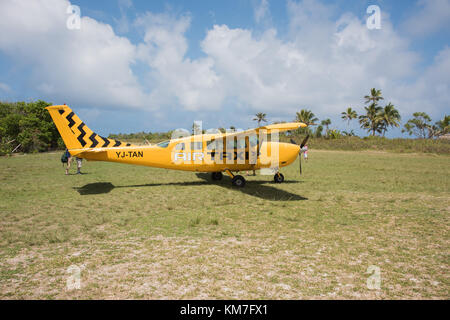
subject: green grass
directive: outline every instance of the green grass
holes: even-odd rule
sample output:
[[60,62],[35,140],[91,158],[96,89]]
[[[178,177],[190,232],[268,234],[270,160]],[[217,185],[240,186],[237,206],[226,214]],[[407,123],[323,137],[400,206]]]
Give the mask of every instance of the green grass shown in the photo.
[[[362,138],[357,136],[351,136],[349,137],[343,136],[337,139],[328,139],[324,137],[317,138],[315,137],[308,141],[308,146],[312,149],[350,151],[383,151],[399,153],[430,153],[446,155],[450,155],[450,139],[434,139],[388,138],[376,136],[367,136]],[[140,145],[144,145],[147,143],[142,139],[122,139],[125,141]],[[299,143],[305,138],[306,133],[292,136]],[[279,140],[285,142],[289,142],[291,137],[281,133]],[[160,139],[151,139],[150,143],[157,143],[163,141]]]
[[[404,153],[421,153],[450,154],[450,140],[446,139],[413,139],[395,138],[391,139],[377,136],[373,137],[369,136],[363,138],[357,137],[346,137],[344,136],[337,139],[315,138],[311,139],[308,144],[311,149],[331,150],[360,151],[362,150],[381,151]],[[304,137],[304,135],[300,137],[296,137],[296,140],[300,142]],[[281,139],[287,141],[289,140],[286,136]]]
[[[449,241],[450,175],[449,156],[365,152],[319,151],[312,149],[308,163],[304,164],[304,175],[300,178],[297,163],[282,169],[286,182],[274,185],[272,176],[250,176],[244,189],[233,188],[228,177],[219,182],[211,182],[208,175],[99,162],[83,162],[84,175],[65,175],[59,161],[60,153],[35,154],[0,158],[0,299],[36,298],[40,299],[149,298],[158,299],[223,298],[250,299],[359,298],[382,299],[449,299]],[[81,268],[81,290],[66,291],[67,269],[71,264]],[[370,265],[379,266],[381,273],[381,290],[369,290],[366,285],[369,276],[366,272]]]

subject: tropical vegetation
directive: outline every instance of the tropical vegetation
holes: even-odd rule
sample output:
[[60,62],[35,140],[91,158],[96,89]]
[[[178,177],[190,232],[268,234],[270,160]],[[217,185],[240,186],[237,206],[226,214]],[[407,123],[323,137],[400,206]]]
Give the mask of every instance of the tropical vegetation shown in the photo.
[[39,100],[35,102],[17,102],[13,103],[5,102],[0,102],[0,156],[14,152],[40,152],[62,147],[63,143],[55,126],[48,112],[44,108],[52,104]]
[[[0,102],[0,155],[10,154],[16,152],[39,152],[64,148],[64,144],[49,114],[44,108],[52,104],[41,100],[29,102]],[[340,113],[341,119],[347,123],[347,129],[343,131],[331,126],[332,122],[329,117],[320,121],[311,109],[305,108],[296,113],[294,121],[302,122],[308,124],[308,128],[302,128],[290,133],[282,134],[283,137],[308,134],[316,138],[321,138],[327,140],[342,140],[347,139],[352,143],[367,146],[358,142],[355,132],[350,126],[352,120],[357,119],[361,128],[367,131],[371,137],[379,136],[384,137],[389,128],[400,127],[401,123],[401,115],[394,105],[390,102],[383,106],[379,105],[384,98],[380,89],[372,88],[368,95],[364,95],[364,112],[359,114],[350,106]],[[415,112],[409,120],[403,125],[402,132],[420,139],[433,139],[450,133],[450,115],[445,115],[443,119],[433,123],[431,118],[426,112]],[[131,142],[152,143],[170,139],[172,131],[166,132],[157,132],[119,133],[111,134],[107,137]],[[258,112],[253,119],[259,127],[262,122],[268,122],[266,113]],[[443,141],[444,148],[432,148],[428,150],[447,150]],[[223,128],[218,128],[222,133],[227,131]],[[196,124],[192,124],[192,129],[196,129]],[[235,130],[235,126],[230,126],[230,130]],[[397,150],[404,150],[402,146]],[[385,145],[384,141],[381,145]]]
[[258,125],[259,128],[261,122],[267,122],[266,116],[268,116],[264,113],[257,113],[255,116],[254,121],[257,121]]
[[437,122],[433,126],[432,121],[430,116],[424,112],[415,112],[412,119],[408,120],[408,122],[404,125],[404,129],[401,131],[415,136],[422,139],[438,137],[450,133],[450,126],[449,124],[450,120],[450,116],[446,115],[443,119]]

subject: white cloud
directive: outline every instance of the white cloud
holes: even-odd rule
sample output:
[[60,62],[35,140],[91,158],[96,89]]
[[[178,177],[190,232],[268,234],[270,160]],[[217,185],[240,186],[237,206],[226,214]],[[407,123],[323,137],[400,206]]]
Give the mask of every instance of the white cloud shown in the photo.
[[409,114],[420,111],[424,111],[431,115],[435,118],[440,117],[442,112],[449,114],[448,107],[450,104],[450,48],[446,47],[438,53],[433,62],[420,76],[417,80],[409,84],[402,84],[392,89],[392,94],[395,98],[394,102],[400,104],[404,104],[403,112]]
[[113,19],[116,23],[116,28],[118,32],[122,34],[124,33],[128,33],[130,28],[130,23],[128,19],[127,13],[126,11],[131,8],[133,4],[131,0],[118,0],[118,4],[120,13],[120,18],[118,19]]
[[450,27],[450,0],[419,0],[417,3],[417,12],[411,16],[404,22],[403,27],[407,32],[414,36],[425,36],[440,30],[448,30]]
[[382,30],[368,30],[364,22],[350,14],[343,15],[336,21],[332,20],[333,7],[329,7],[315,1],[304,1],[299,3],[292,2],[288,3],[291,25],[291,40],[280,40],[275,30],[269,29],[261,37],[256,37],[250,30],[240,29],[231,29],[225,25],[217,26],[210,30],[202,44],[204,52],[214,60],[215,69],[222,77],[228,95],[234,96],[246,107],[254,111],[260,110],[280,114],[292,114],[305,106],[313,109],[319,115],[339,114],[346,106],[357,106],[362,104],[362,97],[373,87],[386,88],[407,77],[413,75],[414,65],[417,61],[417,56],[408,50],[408,43],[397,36],[386,20]]
[[1,90],[8,93],[12,91],[11,87],[5,83],[0,82],[0,90]]
[[151,68],[150,81],[153,85],[152,97],[159,101],[167,103],[176,98],[178,104],[188,110],[212,110],[220,108],[224,99],[224,92],[221,77],[213,71],[214,61],[209,57],[195,60],[191,60],[185,57],[187,49],[187,42],[184,34],[189,26],[191,18],[187,14],[177,19],[171,15],[146,13],[137,19],[136,25],[145,29],[144,42],[139,44],[137,57],[147,63]]
[[268,0],[261,0],[255,5],[254,10],[254,16],[256,23],[260,23],[267,20],[268,18],[270,21],[270,17],[269,4]]
[[81,30],[70,30],[66,28],[66,21],[69,15],[65,12],[70,3],[64,0],[29,1],[23,0],[0,2],[0,29],[2,33],[0,40],[0,50],[12,56],[16,63],[25,65],[31,73],[23,76],[30,77],[36,88],[47,94],[51,94],[53,101],[61,100],[86,103],[96,105],[104,105],[142,107],[147,105],[146,95],[131,70],[131,66],[134,61],[136,48],[132,45],[128,39],[115,35],[111,27],[88,17],[81,17]]
[[[424,74],[417,74],[418,55],[409,49],[409,43],[392,28],[387,13],[383,14],[382,29],[368,30],[363,20],[349,13],[337,15],[335,7],[312,0],[288,1],[289,33],[281,36],[272,27],[256,33],[249,29],[231,28],[226,25],[213,25],[200,44],[205,56],[197,59],[187,58],[188,42],[185,36],[193,18],[187,14],[179,16],[146,12],[137,18],[133,26],[143,31],[143,40],[135,46],[127,38],[117,36],[111,27],[88,17],[82,17],[81,30],[69,31],[65,26],[68,1],[62,0],[32,1],[0,1],[0,49],[14,57],[16,62],[25,64],[31,71],[31,81],[39,91],[52,97],[52,101],[76,102],[98,106],[135,107],[155,110],[154,114],[164,114],[168,118],[185,110],[198,112],[223,111],[226,105],[237,112],[224,112],[229,117],[263,111],[273,118],[292,119],[296,111],[304,107],[311,108],[319,117],[337,115],[347,107],[362,107],[362,97],[373,87],[382,89],[387,101],[391,101],[403,112],[409,113],[412,107],[421,106],[437,112],[448,106],[450,100],[448,95],[450,55],[448,47],[440,53]],[[262,1],[260,11],[255,11],[255,20],[269,15],[267,2]],[[139,78],[131,71],[135,63],[141,70]]]

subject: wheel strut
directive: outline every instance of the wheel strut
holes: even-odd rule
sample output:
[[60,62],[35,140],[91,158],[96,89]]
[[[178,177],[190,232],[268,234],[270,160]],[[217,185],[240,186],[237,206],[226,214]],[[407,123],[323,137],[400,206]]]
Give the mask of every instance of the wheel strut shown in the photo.
[[238,187],[244,187],[246,182],[244,177],[240,175],[235,175],[228,169],[225,170],[225,171],[232,179],[232,185]]

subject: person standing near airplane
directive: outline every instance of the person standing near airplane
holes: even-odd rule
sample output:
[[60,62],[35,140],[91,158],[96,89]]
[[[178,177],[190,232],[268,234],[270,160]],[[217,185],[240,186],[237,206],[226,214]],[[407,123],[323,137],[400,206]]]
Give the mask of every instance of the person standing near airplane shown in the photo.
[[67,148],[66,148],[65,152],[62,157],[61,159],[62,163],[67,165],[65,170],[65,174],[68,175],[69,173],[69,169],[72,161],[72,157],[70,153]]
[[308,147],[306,144],[302,149],[303,154],[304,158],[304,159],[307,163],[308,155]]
[[80,158],[76,157],[77,167],[77,174],[82,174],[81,170],[82,164],[82,158]]
[[[69,169],[70,169],[73,158],[67,148],[66,149],[66,150],[62,157],[61,161],[63,162],[63,166],[65,162],[67,165],[66,169],[65,170],[65,174],[68,175],[69,173]],[[75,157],[77,164],[77,174],[82,174],[81,172],[82,162],[82,158],[76,157]]]

